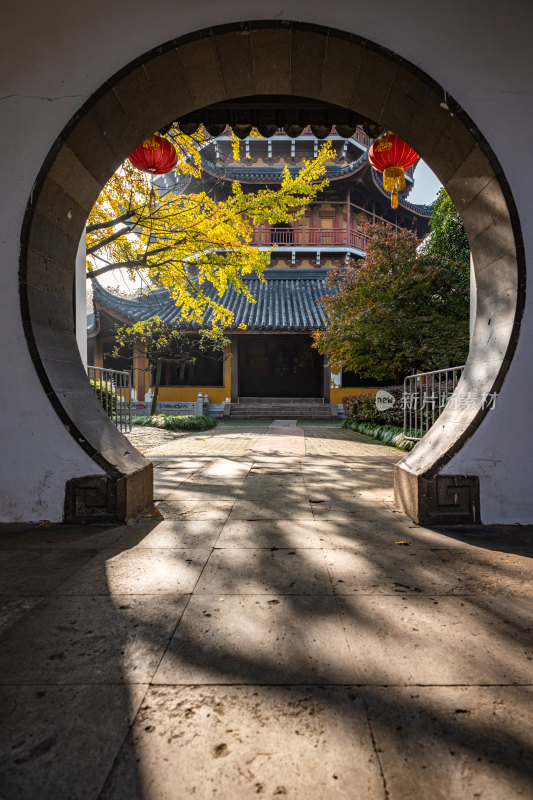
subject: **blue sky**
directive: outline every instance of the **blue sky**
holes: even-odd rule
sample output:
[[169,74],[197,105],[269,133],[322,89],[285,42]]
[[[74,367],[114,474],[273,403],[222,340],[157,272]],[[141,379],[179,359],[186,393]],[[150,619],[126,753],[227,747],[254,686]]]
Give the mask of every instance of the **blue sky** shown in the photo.
[[415,184],[413,189],[409,195],[408,201],[419,204],[430,204],[436,197],[441,185],[437,178],[424,161],[420,160],[416,167],[414,175],[415,179]]

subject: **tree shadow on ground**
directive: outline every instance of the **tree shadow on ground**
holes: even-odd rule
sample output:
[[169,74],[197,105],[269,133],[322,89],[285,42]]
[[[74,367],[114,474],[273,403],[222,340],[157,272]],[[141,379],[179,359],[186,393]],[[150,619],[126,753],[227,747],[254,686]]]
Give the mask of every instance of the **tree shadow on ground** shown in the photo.
[[[50,526],[0,530],[4,586],[0,602],[7,620],[0,656],[3,708],[0,769],[3,798],[142,798],[275,796],[310,797],[402,797],[524,796],[533,791],[533,732],[527,713],[531,679],[531,594],[525,579],[533,551],[531,529],[442,529],[414,526],[374,497],[385,488],[390,465],[345,463],[336,470],[318,458],[305,468],[260,460],[253,469],[245,459],[217,460],[214,467],[181,470],[161,469],[168,518],[146,516],[131,526]],[[239,519],[238,508],[256,507],[257,517]],[[327,508],[343,512],[332,520]]]

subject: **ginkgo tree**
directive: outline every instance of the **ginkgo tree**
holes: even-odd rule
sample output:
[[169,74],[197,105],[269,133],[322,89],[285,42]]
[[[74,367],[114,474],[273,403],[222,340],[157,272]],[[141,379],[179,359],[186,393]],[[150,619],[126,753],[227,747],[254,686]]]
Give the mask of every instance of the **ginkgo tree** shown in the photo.
[[[330,143],[326,142],[320,148],[317,157],[292,175],[286,167],[278,189],[263,188],[247,194],[238,182],[234,182],[226,201],[217,201],[206,191],[184,194],[171,190],[155,194],[146,176],[125,161],[105,186],[91,212],[87,225],[87,269],[89,277],[94,278],[113,270],[126,269],[131,278],[141,273],[149,287],[153,283],[166,288],[180,310],[183,321],[200,324],[209,309],[213,329],[231,326],[233,315],[219,300],[230,285],[250,301],[255,302],[242,279],[253,272],[261,276],[269,261],[270,251],[260,250],[252,244],[254,226],[261,222],[273,224],[292,221],[302,216],[307,205],[327,186],[326,162],[335,156]],[[201,177],[201,148],[209,137],[203,128],[193,137],[187,136],[174,125],[169,133],[180,157],[175,168],[177,174]],[[211,284],[217,291],[216,297],[206,291]],[[234,158],[238,144],[234,138]]]

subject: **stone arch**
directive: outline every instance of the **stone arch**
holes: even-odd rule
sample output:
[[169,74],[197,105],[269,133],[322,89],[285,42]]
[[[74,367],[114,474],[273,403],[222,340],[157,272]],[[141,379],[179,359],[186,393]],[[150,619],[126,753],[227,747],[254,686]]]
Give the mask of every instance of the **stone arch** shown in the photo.
[[[410,142],[447,188],[464,221],[473,254],[478,296],[474,333],[468,363],[458,391],[494,392],[502,385],[516,345],[525,296],[525,270],[518,215],[504,174],[489,146],[465,112],[427,75],[394,53],[354,35],[301,23],[267,21],[214,27],[167,43],[133,61],[104,84],[67,124],[45,160],[28,203],[22,237],[20,279],[22,313],[29,348],[41,382],[62,422],[99,467],[97,475],[68,482],[66,497],[66,519],[101,518],[127,519],[151,501],[151,466],[108,421],[89,387],[75,342],[73,308],[74,262],[85,220],[103,185],[121,162],[145,137],[169,122],[206,105],[238,97],[271,94],[303,96],[347,107],[391,128]],[[486,410],[467,407],[459,411],[446,410],[432,430],[396,468],[396,497],[404,509],[416,520],[479,521],[478,477],[445,475],[451,460],[481,423]]]

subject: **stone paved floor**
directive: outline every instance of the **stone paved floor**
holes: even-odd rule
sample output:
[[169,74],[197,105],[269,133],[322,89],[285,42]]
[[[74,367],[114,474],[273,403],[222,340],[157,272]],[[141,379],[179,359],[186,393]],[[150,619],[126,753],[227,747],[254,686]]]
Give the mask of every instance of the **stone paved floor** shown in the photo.
[[270,421],[245,421],[233,423],[221,422],[214,429],[199,433],[193,433],[172,431],[166,431],[154,428],[145,428],[134,426],[128,438],[140,451],[147,455],[165,454],[170,451],[175,455],[241,455],[259,439],[268,429]]
[[[163,455],[170,451],[175,455],[244,455],[248,449],[252,448],[268,430],[272,420],[247,420],[245,421],[222,421],[212,430],[200,433],[171,432],[153,428],[134,427],[128,437],[135,447],[147,455]],[[400,458],[400,452],[377,441],[353,431],[341,428],[341,422],[326,422],[310,420],[297,423],[305,434],[306,455],[347,456],[369,455]]]
[[[391,507],[392,468],[398,454],[388,448],[343,455],[268,455],[267,426],[257,426],[252,434],[243,431],[239,453],[204,454],[201,435],[189,438],[189,453],[182,456],[183,436],[165,444],[165,450],[155,454],[157,510],[129,526],[13,526],[0,529],[0,603],[3,630],[0,642],[0,799],[5,800],[188,800],[192,798],[292,798],[296,800],[464,800],[505,800],[533,798],[533,591],[531,583],[533,529],[524,527],[430,529],[414,525]],[[331,447],[346,446],[346,439],[333,439]]]

